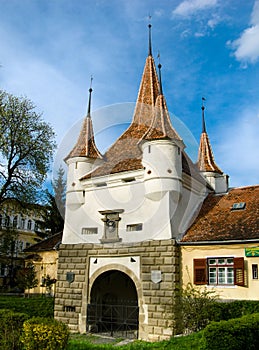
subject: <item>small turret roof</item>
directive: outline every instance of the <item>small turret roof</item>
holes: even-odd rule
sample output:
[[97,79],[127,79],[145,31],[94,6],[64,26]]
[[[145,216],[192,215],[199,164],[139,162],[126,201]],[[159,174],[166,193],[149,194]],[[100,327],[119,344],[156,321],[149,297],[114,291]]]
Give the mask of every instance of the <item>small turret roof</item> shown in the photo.
[[152,122],[149,128],[143,137],[143,140],[149,140],[168,139],[172,139],[182,141],[180,137],[172,126],[167,106],[165,97],[162,91],[161,68],[161,64],[159,64],[159,78],[160,92],[156,100],[155,107],[153,111],[153,115]]
[[87,115],[84,119],[83,123],[77,142],[72,150],[65,159],[66,160],[70,158],[79,157],[84,157],[94,159],[101,159],[103,158],[97,147],[95,143],[94,136],[92,121],[91,116],[91,98],[92,88],[89,89],[89,94],[88,111]]
[[223,173],[220,168],[219,168],[215,162],[213,153],[212,149],[206,129],[205,122],[204,112],[205,108],[202,104],[202,133],[201,133],[199,149],[198,154],[198,167],[200,171],[205,172],[213,172],[221,174],[223,174]]

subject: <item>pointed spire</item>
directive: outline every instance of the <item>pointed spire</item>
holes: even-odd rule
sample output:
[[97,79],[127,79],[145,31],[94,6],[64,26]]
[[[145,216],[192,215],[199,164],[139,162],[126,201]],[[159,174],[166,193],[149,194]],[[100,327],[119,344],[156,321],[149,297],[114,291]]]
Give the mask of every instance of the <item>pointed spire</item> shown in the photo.
[[[162,84],[161,72],[162,64],[161,66],[160,61],[158,65],[159,73],[159,79],[160,91],[160,95],[163,95],[162,86]],[[160,58],[160,55],[159,56]]]
[[202,133],[206,133],[206,129],[205,118],[204,112],[205,110],[204,101],[206,100],[203,96],[202,99],[202,108],[201,106],[202,112]]
[[149,24],[149,52],[146,61],[140,85],[134,113],[133,118],[132,124],[136,124],[141,125],[147,128],[151,125],[152,120],[153,108],[155,106],[155,102],[160,90],[158,77],[154,61],[152,54],[151,39],[151,24]]
[[87,116],[90,116],[91,108],[91,95],[93,90],[92,89],[92,85],[93,77],[91,76],[90,86],[89,90],[89,94],[88,107]]
[[151,125],[145,134],[142,140],[151,140],[168,139],[182,141],[182,140],[173,127],[171,123],[170,117],[166,103],[164,95],[160,94],[157,98],[153,116],[152,124]]
[[70,158],[79,157],[83,157],[95,159],[101,159],[103,158],[97,147],[95,143],[94,136],[92,121],[91,116],[91,95],[93,90],[92,89],[92,76],[91,78],[91,82],[89,90],[89,95],[87,115],[84,119],[82,127],[76,144],[72,150],[69,154],[65,159],[66,160]]
[[162,89],[161,68],[162,66],[159,61],[158,67],[159,69],[159,78],[160,92],[157,97],[153,114],[152,123],[147,131],[143,137],[144,140],[164,139],[168,139],[181,140],[180,136],[178,135],[176,131],[173,127],[171,123],[170,117],[167,106],[165,98],[163,94]]
[[215,162],[213,153],[212,149],[206,129],[204,111],[205,110],[204,103],[205,99],[206,98],[202,97],[202,130],[198,154],[198,167],[200,171],[205,172],[212,172],[222,174],[224,173],[220,169]]
[[151,35],[151,31],[152,25],[150,24],[148,25],[149,31],[149,48],[148,55],[151,56],[152,56],[152,44]]

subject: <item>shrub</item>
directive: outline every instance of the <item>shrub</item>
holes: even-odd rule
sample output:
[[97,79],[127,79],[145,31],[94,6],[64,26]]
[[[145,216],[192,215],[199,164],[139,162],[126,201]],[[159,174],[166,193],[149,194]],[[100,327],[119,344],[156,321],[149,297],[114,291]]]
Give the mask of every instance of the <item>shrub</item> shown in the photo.
[[22,348],[22,345],[20,341],[20,338],[22,331],[23,322],[29,318],[29,316],[23,313],[16,313],[10,310],[0,309],[0,340],[1,338],[0,349],[3,350],[18,350]]
[[211,319],[211,314],[210,310],[215,303],[218,298],[214,290],[209,289],[205,288],[201,289],[193,287],[192,283],[189,283],[182,293],[181,303],[182,311],[182,317],[183,327],[186,332],[195,332],[201,330],[207,326]]
[[31,319],[24,322],[23,329],[23,334],[21,340],[26,350],[62,350],[66,349],[68,343],[69,333],[68,327],[63,323],[59,321],[52,319],[36,317]]
[[50,297],[43,296],[39,296],[35,297],[32,294],[30,298],[27,298],[15,296],[0,296],[0,309],[9,309],[15,312],[27,313],[31,317],[54,317],[54,298]]
[[255,314],[251,315],[247,315],[237,319],[232,319],[228,321],[213,322],[204,329],[202,341],[202,350],[226,350],[224,349],[233,350],[253,350],[258,349],[259,345],[259,314]]

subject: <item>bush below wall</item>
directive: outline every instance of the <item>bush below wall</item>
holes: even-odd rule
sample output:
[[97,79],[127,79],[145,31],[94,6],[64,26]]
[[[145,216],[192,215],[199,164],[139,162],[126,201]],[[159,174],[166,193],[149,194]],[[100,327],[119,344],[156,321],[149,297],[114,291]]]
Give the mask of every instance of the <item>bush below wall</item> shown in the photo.
[[30,298],[27,298],[15,296],[4,296],[0,295],[0,309],[8,309],[14,311],[12,312],[24,313],[28,314],[30,318],[36,316],[43,317],[54,317],[54,298],[50,297],[42,296],[30,296]]
[[242,316],[251,314],[255,313],[259,313],[259,301],[255,301],[237,300],[238,301],[222,302],[216,302],[211,305],[210,306],[211,321],[229,320],[229,319],[242,317]]
[[204,350],[255,350],[259,348],[259,314],[255,314],[251,315],[247,315],[237,319],[232,319],[228,321],[213,322],[206,327],[203,332],[202,344],[201,349]]
[[22,344],[20,340],[20,337],[22,333],[22,329],[24,321],[26,321],[29,317],[28,315],[21,313],[16,313],[9,310],[1,309],[0,312],[0,350],[17,350],[22,349]]

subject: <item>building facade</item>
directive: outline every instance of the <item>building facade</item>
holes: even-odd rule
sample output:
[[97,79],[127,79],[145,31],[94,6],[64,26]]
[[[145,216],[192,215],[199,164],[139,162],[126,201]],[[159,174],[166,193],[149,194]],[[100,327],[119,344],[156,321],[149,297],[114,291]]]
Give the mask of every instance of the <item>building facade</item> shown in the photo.
[[39,241],[40,239],[37,233],[40,231],[37,224],[41,217],[42,209],[39,205],[34,205],[22,204],[12,199],[8,199],[1,205],[0,212],[0,286],[4,288],[9,285],[14,273],[16,269],[24,265],[24,256],[25,258],[24,249],[25,249]]
[[[68,167],[65,223],[62,242],[59,252],[55,307],[55,317],[68,324],[74,332],[130,331],[138,338],[152,341],[166,339],[179,332],[179,293],[184,283],[188,283],[188,275],[193,280],[193,275],[182,273],[185,266],[193,273],[193,261],[206,258],[200,253],[188,255],[188,244],[194,249],[199,248],[191,244],[192,238],[188,233],[199,218],[199,213],[206,203],[206,199],[211,196],[225,196],[228,192],[228,177],[215,163],[205,124],[204,109],[202,105],[202,131],[197,165],[193,163],[185,151],[185,143],[172,125],[162,88],[161,65],[156,69],[151,46],[151,26],[149,26],[149,49],[144,68],[132,121],[129,127],[102,156],[95,143],[91,115],[91,102],[92,88],[89,92],[88,113],[84,120],[77,142],[65,160]],[[187,241],[183,240],[186,235],[191,238]],[[219,257],[229,255],[222,252]]]

